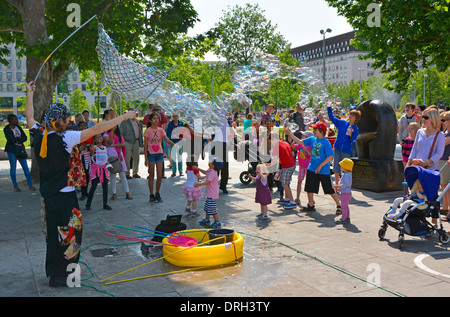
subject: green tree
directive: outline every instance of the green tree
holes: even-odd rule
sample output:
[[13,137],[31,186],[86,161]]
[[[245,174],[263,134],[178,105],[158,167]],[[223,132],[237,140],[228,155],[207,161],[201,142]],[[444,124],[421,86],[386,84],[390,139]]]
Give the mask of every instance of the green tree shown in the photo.
[[100,101],[100,97],[103,95],[108,95],[110,90],[109,86],[106,86],[103,80],[103,76],[101,72],[96,73],[87,71],[82,71],[80,74],[80,78],[82,82],[86,83],[86,89],[90,91],[91,95],[98,97],[95,105],[97,116],[97,123],[99,123],[101,106]]
[[215,30],[218,42],[214,50],[216,54],[227,59],[228,62],[237,65],[248,65],[253,57],[259,52],[264,52],[272,54],[276,54],[284,50],[288,45],[288,43],[281,34],[276,32],[277,24],[273,25],[264,15],[264,10],[261,9],[258,4],[253,5],[248,3],[243,7],[237,5],[231,9],[229,6],[229,11],[225,11],[221,19],[216,25]]
[[[373,66],[380,69],[384,73],[388,74],[388,88],[399,92],[408,88],[408,79],[421,68],[425,69],[429,66],[435,65],[438,70],[443,71],[450,66],[450,44],[449,19],[449,0],[411,0],[407,1],[401,0],[382,0],[378,1],[368,0],[355,1],[349,0],[325,0],[331,6],[337,8],[339,14],[345,17],[352,27],[357,30],[357,38],[351,42],[357,49],[370,52],[363,59],[374,58]],[[374,26],[371,22],[375,21],[377,12],[367,6],[374,4],[378,6],[380,22],[379,26]]]
[[75,114],[80,113],[84,110],[86,109],[87,104],[86,99],[82,91],[78,89],[77,89],[72,92],[72,93],[70,97],[69,106],[69,108],[71,112],[71,114]]
[[[21,49],[19,57],[27,56],[27,79],[34,79],[42,65],[44,65],[37,81],[34,97],[35,119],[40,120],[43,112],[52,102],[55,86],[67,72],[72,63],[81,71],[88,70],[100,71],[100,67],[96,50],[98,35],[98,28],[94,20],[79,31],[63,46],[50,57],[48,55],[76,29],[67,25],[68,12],[67,5],[74,1],[56,0],[8,0],[0,2],[0,63],[6,64],[7,45],[14,42],[16,47]],[[150,1],[140,0],[129,1],[101,0],[77,0],[76,4],[80,5],[82,22],[95,15],[119,46],[121,53],[136,59],[147,57],[176,55],[196,43],[197,38],[192,41],[182,41],[182,36],[198,21],[197,14],[189,0],[154,0]],[[34,179],[38,179],[38,170],[33,159],[31,175]]]
[[66,73],[57,84],[57,90],[58,96],[60,96],[62,97],[70,95],[69,82],[69,78],[68,73]]
[[[95,15],[110,33],[115,41],[120,47],[120,52],[133,58],[140,58],[159,55],[167,56],[179,53],[186,47],[185,42],[177,40],[197,21],[197,14],[189,0],[118,1],[110,0],[78,0],[81,10],[81,20],[85,21]],[[0,2],[0,44],[15,43],[16,48],[20,48],[20,56],[27,56],[27,79],[34,79],[41,66],[50,53],[76,29],[67,25],[67,18],[70,13],[66,11],[70,2],[62,0],[7,0]],[[44,110],[52,102],[52,96],[55,86],[67,72],[73,62],[81,71],[86,70],[98,71],[100,68],[95,48],[97,44],[97,26],[94,20],[78,32],[45,63],[37,82],[36,92],[34,96],[35,114],[36,118],[40,118]],[[0,45],[0,62],[6,64],[5,57],[7,53],[4,45]]]

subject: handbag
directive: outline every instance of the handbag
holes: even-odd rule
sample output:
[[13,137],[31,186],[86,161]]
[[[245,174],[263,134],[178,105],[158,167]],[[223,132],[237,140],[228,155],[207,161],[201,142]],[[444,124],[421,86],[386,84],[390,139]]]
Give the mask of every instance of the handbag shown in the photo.
[[25,146],[21,145],[16,145],[15,148],[15,155],[17,159],[24,159],[28,158],[28,155],[26,151]]
[[108,159],[108,163],[109,163],[107,168],[110,173],[118,173],[122,171],[123,169],[122,163],[118,157],[109,157]]

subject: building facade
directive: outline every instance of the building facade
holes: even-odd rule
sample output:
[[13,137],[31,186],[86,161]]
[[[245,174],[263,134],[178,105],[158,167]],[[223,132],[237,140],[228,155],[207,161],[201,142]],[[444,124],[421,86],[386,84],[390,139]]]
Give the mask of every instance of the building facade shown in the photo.
[[[8,45],[9,53],[6,57],[8,64],[4,65],[0,63],[0,114],[7,114],[12,112],[16,114],[18,113],[17,108],[21,106],[20,101],[17,101],[17,97],[25,96],[26,57],[18,57],[19,50],[16,50],[13,44]],[[86,84],[81,81],[79,71],[76,67],[72,66],[72,71],[67,74],[68,77],[69,95],[62,95],[55,91],[58,95],[58,98],[62,98],[65,104],[69,105],[70,99],[70,94],[77,89],[81,90],[88,104],[92,104],[97,102],[97,96],[93,96],[86,88]],[[106,109],[111,97],[102,95],[100,98],[100,102],[102,109]]]
[[[374,60],[361,60],[356,57],[359,55],[366,55],[367,52],[356,50],[349,42],[355,38],[356,31],[352,31],[347,33],[336,36],[330,36],[325,39],[325,74],[326,84],[339,83],[347,84],[352,80],[356,81],[365,80],[372,76],[381,76],[380,71],[371,67]],[[324,65],[323,52],[323,40],[318,41],[291,49],[291,55],[299,61],[305,66],[314,70],[319,78],[323,78],[323,69]]]

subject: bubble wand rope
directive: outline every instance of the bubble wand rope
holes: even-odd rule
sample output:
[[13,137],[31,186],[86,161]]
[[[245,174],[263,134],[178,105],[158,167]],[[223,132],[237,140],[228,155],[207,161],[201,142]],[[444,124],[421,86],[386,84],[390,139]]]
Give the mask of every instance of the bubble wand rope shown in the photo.
[[87,21],[73,32],[59,45],[58,46],[44,61],[39,70],[35,78],[34,79],[34,83],[36,83],[37,79],[39,76],[41,72],[43,67],[46,63],[59,48],[71,37],[82,28],[86,25],[93,19],[98,16],[94,15]]
[[[226,237],[222,236],[221,236],[216,238],[200,243],[197,245],[185,248],[159,258],[146,263],[140,265],[122,272],[109,277],[102,280],[98,283],[102,283],[110,279],[131,271],[144,266],[166,258],[179,253],[185,251],[194,247],[198,247],[198,246],[206,244],[219,239],[223,239]],[[112,284],[110,283],[112,282],[108,283],[103,284],[105,285]]]

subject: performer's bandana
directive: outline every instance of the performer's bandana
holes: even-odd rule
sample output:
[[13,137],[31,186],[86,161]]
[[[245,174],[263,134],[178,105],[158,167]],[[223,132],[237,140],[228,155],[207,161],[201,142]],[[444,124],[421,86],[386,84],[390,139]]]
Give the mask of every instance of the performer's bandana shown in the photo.
[[41,146],[40,155],[44,159],[47,155],[47,142],[48,128],[51,128],[56,131],[57,129],[55,124],[60,121],[65,120],[70,116],[70,112],[67,106],[63,104],[57,103],[52,103],[44,112],[44,117],[46,122],[45,125],[45,129],[43,138]]

